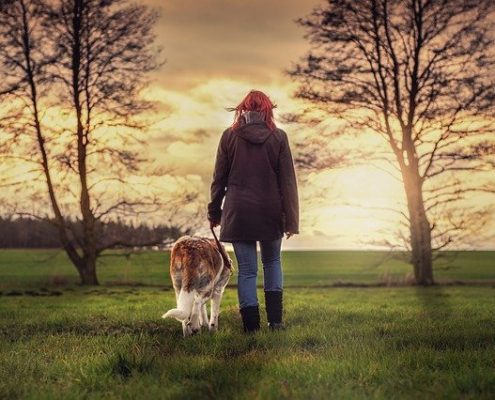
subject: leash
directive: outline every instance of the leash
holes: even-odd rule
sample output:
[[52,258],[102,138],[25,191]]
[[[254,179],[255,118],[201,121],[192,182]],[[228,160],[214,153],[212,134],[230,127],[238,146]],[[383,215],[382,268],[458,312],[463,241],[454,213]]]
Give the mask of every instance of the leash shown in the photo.
[[223,247],[217,237],[213,227],[210,228],[216,243],[218,249],[222,257],[225,266],[230,270],[232,270],[232,261],[225,251]]

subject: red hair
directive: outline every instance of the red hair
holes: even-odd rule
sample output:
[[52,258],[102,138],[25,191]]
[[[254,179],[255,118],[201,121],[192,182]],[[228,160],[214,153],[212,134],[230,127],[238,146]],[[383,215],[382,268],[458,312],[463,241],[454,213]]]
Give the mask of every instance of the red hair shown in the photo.
[[256,90],[251,90],[239,104],[235,107],[226,109],[230,111],[235,111],[234,121],[231,127],[232,131],[242,124],[241,117],[243,111],[256,111],[264,113],[264,120],[270,130],[274,131],[276,127],[274,122],[273,109],[277,107],[270,99],[267,95],[260,91]]

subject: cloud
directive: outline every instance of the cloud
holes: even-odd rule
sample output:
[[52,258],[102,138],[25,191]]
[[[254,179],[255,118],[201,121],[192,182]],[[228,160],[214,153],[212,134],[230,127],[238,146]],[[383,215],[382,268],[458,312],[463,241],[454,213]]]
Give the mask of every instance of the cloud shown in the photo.
[[313,0],[307,1],[291,0],[272,2],[257,0],[247,2],[243,1],[212,0],[192,1],[173,0],[165,2],[158,0],[147,0],[147,2],[161,10],[161,17],[157,31],[159,42],[163,47],[167,63],[157,76],[161,83],[168,87],[181,88],[195,86],[204,79],[211,79],[228,76],[235,79],[251,79],[255,76],[267,82],[279,74],[305,52],[307,44],[304,39],[302,29],[297,26],[295,19],[306,15],[321,1]]
[[[243,81],[224,78],[222,79],[210,79],[188,89],[173,89],[155,86],[144,91],[143,96],[147,99],[159,104],[158,108],[171,109],[171,113],[165,113],[158,118],[159,122],[155,123],[147,135],[147,145],[146,152],[151,161],[152,168],[163,168],[172,170],[175,174],[196,174],[202,177],[206,189],[211,178],[219,139],[221,134],[233,121],[233,113],[226,111],[225,107],[236,106],[251,89],[257,88],[266,92],[279,107],[275,112],[276,118],[279,113],[291,111],[301,106],[291,98],[293,87],[291,83],[274,81],[263,84],[255,80],[249,81]],[[291,135],[290,127],[288,128],[289,137]]]

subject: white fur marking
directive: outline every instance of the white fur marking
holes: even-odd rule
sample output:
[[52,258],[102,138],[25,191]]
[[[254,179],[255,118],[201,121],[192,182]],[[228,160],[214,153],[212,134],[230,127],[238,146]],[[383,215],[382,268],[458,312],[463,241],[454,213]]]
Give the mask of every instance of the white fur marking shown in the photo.
[[174,318],[181,322],[187,320],[191,315],[192,308],[194,301],[194,292],[188,292],[182,289],[181,289],[178,296],[177,301],[177,308],[170,310],[161,317],[164,318],[170,318],[168,317]]

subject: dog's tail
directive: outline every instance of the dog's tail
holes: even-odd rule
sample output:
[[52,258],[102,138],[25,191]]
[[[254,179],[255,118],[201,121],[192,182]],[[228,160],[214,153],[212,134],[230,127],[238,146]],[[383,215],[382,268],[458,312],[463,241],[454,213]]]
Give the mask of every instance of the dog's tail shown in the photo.
[[168,311],[164,314],[163,313],[162,318],[174,318],[181,322],[187,319],[189,315],[185,310],[177,309],[179,308],[175,308]]
[[177,308],[172,309],[168,311],[163,315],[162,314],[162,318],[174,318],[181,322],[187,319],[191,314],[194,301],[194,293],[181,289],[179,293],[177,304]]

